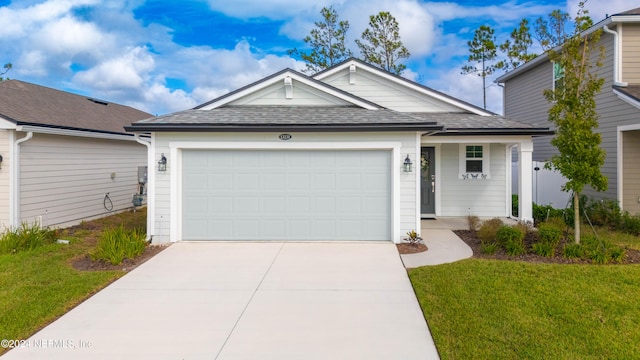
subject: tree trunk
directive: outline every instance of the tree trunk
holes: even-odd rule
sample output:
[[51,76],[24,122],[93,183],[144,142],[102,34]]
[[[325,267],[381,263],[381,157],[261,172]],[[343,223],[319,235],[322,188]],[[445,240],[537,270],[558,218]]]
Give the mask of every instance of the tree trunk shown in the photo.
[[574,234],[575,234],[574,238],[576,243],[579,244],[580,242],[580,214],[579,193],[574,191],[573,199],[574,207],[574,230],[575,228]]

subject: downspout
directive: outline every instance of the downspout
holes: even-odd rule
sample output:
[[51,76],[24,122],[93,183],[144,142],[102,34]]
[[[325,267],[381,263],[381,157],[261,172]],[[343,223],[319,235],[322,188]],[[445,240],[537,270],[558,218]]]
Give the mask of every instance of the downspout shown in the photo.
[[[11,218],[10,228],[17,228],[20,224],[20,198],[21,200],[20,191],[21,188],[20,183],[21,179],[20,174],[20,144],[29,140],[33,138],[33,132],[29,131],[24,137],[15,141],[14,145],[13,168],[13,177],[12,182],[14,186],[13,191],[10,193],[13,197],[12,205],[13,215]],[[20,127],[16,130],[20,131]]]
[[620,62],[621,58],[620,54],[621,48],[619,44],[619,34],[615,31],[608,28],[608,25],[604,25],[603,30],[607,33],[612,34],[614,38],[614,58],[613,62],[614,80],[614,85],[625,87],[629,84],[621,81],[621,69]]
[[154,235],[154,229],[153,222],[155,218],[155,172],[153,166],[154,161],[153,154],[151,150],[151,141],[146,141],[140,138],[140,133],[134,133],[135,141],[147,147],[147,182],[148,180],[147,189],[147,242],[151,243]]

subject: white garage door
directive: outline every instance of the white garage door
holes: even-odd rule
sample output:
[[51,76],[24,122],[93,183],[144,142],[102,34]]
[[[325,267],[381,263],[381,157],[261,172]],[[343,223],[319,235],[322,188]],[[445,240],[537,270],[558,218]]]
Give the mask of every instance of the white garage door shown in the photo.
[[390,176],[391,152],[380,150],[309,151],[247,150],[184,150],[183,155],[182,202],[182,239],[187,240],[391,240],[391,183]]

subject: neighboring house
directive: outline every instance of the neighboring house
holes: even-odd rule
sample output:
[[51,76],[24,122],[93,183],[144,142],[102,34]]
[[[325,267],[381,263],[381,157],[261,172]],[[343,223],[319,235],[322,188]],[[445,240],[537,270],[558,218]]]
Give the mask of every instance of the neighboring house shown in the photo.
[[17,80],[0,81],[0,154],[2,158],[0,165],[0,228],[15,227],[23,223],[38,223],[42,226],[58,227],[72,224],[132,206],[132,195],[138,191],[138,166],[146,166],[146,147],[136,142],[135,137],[125,132],[122,126],[153,115],[129,107],[94,99]]
[[[523,165],[520,186],[531,194],[531,168],[532,136],[551,133],[548,127],[536,127],[504,118],[354,59],[350,59],[311,77],[287,69],[190,110],[139,121],[125,128],[138,134],[151,133],[149,164],[156,164],[166,158],[166,172],[158,168],[149,171],[149,232],[155,242],[190,240],[382,240],[398,242],[410,229],[420,231],[420,218],[469,215],[507,217],[511,210],[510,147],[518,144]],[[523,199],[522,217],[531,220],[531,197]],[[413,168],[404,167],[410,161]]]
[[[602,135],[602,146],[606,151],[607,155],[602,171],[608,178],[608,190],[604,192],[597,192],[590,188],[585,188],[584,194],[593,197],[614,199],[618,201],[621,208],[633,214],[640,214],[640,8],[613,15],[594,25],[589,31],[603,29],[599,45],[604,47],[606,56],[603,65],[598,71],[599,77],[606,79],[601,92],[596,99],[600,127],[596,130]],[[555,80],[554,67],[546,55],[542,55],[528,63],[500,77],[495,81],[504,85],[504,109],[505,115],[536,126],[549,126],[548,117],[548,110],[551,106],[543,96],[543,89],[553,88]],[[546,162],[557,151],[550,143],[551,135],[534,139],[535,149],[532,160]]]

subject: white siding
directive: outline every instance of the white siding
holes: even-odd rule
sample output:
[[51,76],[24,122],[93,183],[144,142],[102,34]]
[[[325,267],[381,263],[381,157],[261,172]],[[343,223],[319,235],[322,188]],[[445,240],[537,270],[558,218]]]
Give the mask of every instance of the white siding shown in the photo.
[[[280,133],[154,133],[155,159],[159,158],[161,153],[170,154],[170,143],[175,142],[249,142],[257,144],[263,143],[267,146],[274,144],[298,144],[324,142],[330,143],[341,142],[357,143],[368,142],[376,142],[380,143],[401,142],[400,152],[402,159],[396,159],[400,164],[408,153],[415,163],[416,155],[416,134],[412,132],[390,134],[378,133],[291,133],[293,138],[285,143],[277,138]],[[149,171],[156,171],[155,230],[153,236],[154,242],[166,242],[170,241],[171,206],[175,206],[171,202],[170,196],[172,172],[177,168],[174,159],[170,158],[168,163],[166,172],[159,172],[155,169]],[[416,201],[416,181],[415,173],[409,174],[402,173],[402,168],[392,169],[392,178],[394,171],[399,173],[399,184],[392,185],[399,189],[399,233],[403,235],[408,231],[418,229]],[[400,241],[398,237],[393,241]]]
[[11,159],[11,150],[10,148],[11,144],[10,139],[12,130],[0,130],[0,154],[3,158],[0,171],[0,232],[9,225],[10,221],[9,217],[10,199],[10,171],[12,162]]
[[504,144],[490,144],[491,155],[490,166],[491,178],[487,180],[464,180],[458,179],[459,169],[459,144],[442,144],[440,148],[441,153],[440,180],[441,202],[442,216],[464,216],[473,215],[485,217],[504,217],[507,213],[505,197],[506,191],[506,149]]
[[322,80],[323,82],[360,97],[390,109],[402,112],[461,112],[461,109],[442,101],[427,96],[411,89],[404,87],[382,78],[368,73],[361,68],[358,68],[355,77],[355,83],[350,85],[348,71],[340,72]]
[[292,98],[288,99],[286,97],[284,83],[280,82],[269,86],[232,102],[228,105],[276,105],[299,106],[322,106],[349,105],[346,101],[329,95],[305,84],[293,80]]
[[[71,224],[83,219],[109,214],[102,203],[107,192],[113,203],[113,211],[121,210],[132,206],[132,195],[137,192],[137,167],[147,165],[146,148],[134,141],[123,141],[38,134],[34,134],[32,139],[21,144],[21,153],[20,218],[22,222],[39,222],[44,226],[58,226]],[[116,178],[110,177],[113,172]]]

